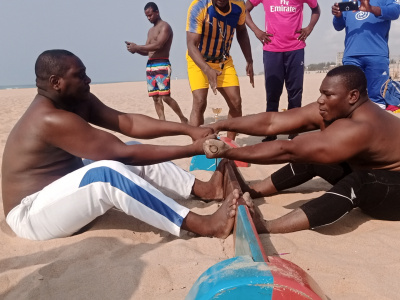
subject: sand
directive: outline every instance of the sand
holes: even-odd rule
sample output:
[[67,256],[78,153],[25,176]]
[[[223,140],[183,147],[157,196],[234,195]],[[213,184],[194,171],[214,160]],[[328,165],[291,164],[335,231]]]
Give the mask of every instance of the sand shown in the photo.
[[[17,238],[5,222],[1,201],[0,210],[0,299],[183,299],[199,276],[209,267],[234,255],[232,235],[225,240],[192,236],[185,231],[179,239],[113,209],[97,219],[82,233],[71,237],[46,241],[31,241]],[[298,265],[314,278],[329,299],[398,299],[400,292],[399,280],[400,276],[400,222],[381,221],[372,219],[356,209],[334,224],[314,231],[310,230],[288,234],[260,235],[268,256],[285,253],[281,257]],[[92,91],[109,106],[123,111],[140,113],[156,117],[152,101],[147,96],[145,82],[109,84],[92,85]],[[318,178],[276,196],[254,199],[267,219],[283,215],[306,201],[322,194],[330,185]],[[1,156],[9,132],[35,95],[37,89],[16,89],[12,90],[0,90],[0,114],[2,122],[0,134],[0,152]],[[247,78],[241,78],[241,92],[243,100],[243,113],[247,115],[263,111],[265,107],[265,96],[263,76],[257,76],[254,90],[250,85]],[[179,103],[185,116],[189,116],[192,101],[188,80],[174,80],[172,84],[173,96]],[[325,74],[311,73],[305,75],[303,104],[317,100],[319,86]],[[252,182],[265,178],[280,166],[252,166],[240,169],[245,179]],[[226,118],[227,107],[221,95],[214,96],[210,92],[209,103],[205,115],[207,124],[215,119],[211,107],[222,107],[220,118]],[[219,205],[215,202],[207,203],[196,200],[178,201],[196,212],[203,214],[213,213]],[[144,143],[185,144],[191,142],[188,137],[181,136],[155,139]],[[241,146],[258,143],[263,138],[239,135],[236,142]],[[207,180],[212,174],[207,171],[193,171],[197,178]],[[189,170],[190,158],[176,160],[177,165]],[[168,120],[178,121],[178,117],[166,106],[166,115]],[[285,108],[287,104],[285,92],[280,107]],[[131,139],[118,135],[125,142]]]

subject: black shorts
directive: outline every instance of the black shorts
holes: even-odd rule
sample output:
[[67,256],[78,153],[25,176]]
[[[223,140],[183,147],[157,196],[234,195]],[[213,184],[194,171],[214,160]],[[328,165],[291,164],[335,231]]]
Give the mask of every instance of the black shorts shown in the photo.
[[[278,190],[289,183],[293,184],[298,176],[302,181],[315,176],[319,176],[325,179],[334,186],[323,195],[304,204],[300,208],[304,211],[308,218],[311,228],[316,227],[334,222],[354,208],[358,207],[371,216],[378,219],[389,220],[400,220],[400,172],[381,170],[352,171],[347,164],[343,164],[335,166],[307,165],[303,164],[299,165],[293,164],[289,164],[293,175],[288,177],[285,184],[280,181],[275,186]],[[283,175],[283,171],[280,175],[272,175],[273,182]],[[292,170],[299,171],[296,173]]]

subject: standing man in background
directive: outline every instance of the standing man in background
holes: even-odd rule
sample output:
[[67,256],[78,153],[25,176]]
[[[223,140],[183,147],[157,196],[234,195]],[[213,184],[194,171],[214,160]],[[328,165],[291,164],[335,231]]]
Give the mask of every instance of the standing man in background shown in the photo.
[[[304,51],[306,38],[310,35],[320,16],[320,8],[316,0],[246,0],[246,23],[263,45],[263,57],[267,105],[266,112],[272,111],[277,112],[279,107],[279,101],[282,93],[284,82],[286,87],[288,95],[288,109],[301,107],[303,87],[304,71]],[[252,9],[261,3],[264,5],[265,15],[265,31],[258,28],[253,21],[251,15]],[[307,27],[302,28],[303,16],[303,3],[307,3],[310,8],[312,13],[310,22]],[[276,135],[264,137],[263,142],[268,141],[276,140]],[[289,139],[293,138],[296,135],[289,135]]]
[[359,3],[359,11],[340,11],[338,3],[332,5],[333,25],[337,31],[346,30],[345,41],[345,48],[343,58],[343,65],[355,65],[361,68],[367,77],[369,98],[383,109],[386,109],[386,103],[380,91],[381,87],[389,79],[389,55],[388,40],[391,21],[399,18],[400,10],[399,0],[362,0],[357,2]]
[[[229,53],[235,31],[237,31],[237,39],[247,63],[246,68],[246,72],[250,79],[250,83],[254,86],[253,62],[252,58],[250,42],[245,23],[245,6],[243,2],[238,0],[194,0],[189,7],[186,27],[188,54],[187,52],[188,74],[189,80],[193,96],[193,105],[190,117],[189,125],[198,126],[204,124],[204,113],[207,106],[207,98],[209,85],[215,94],[219,91],[226,101],[229,108],[228,118],[240,117],[242,114],[241,100],[238,76],[234,67],[232,58]],[[236,132],[228,132],[227,138],[235,140]]]
[[173,32],[171,26],[166,22],[161,19],[157,5],[153,2],[150,2],[145,5],[144,11],[147,18],[154,26],[148,31],[148,35],[146,45],[140,45],[130,42],[125,42],[127,46],[127,50],[133,54],[137,53],[149,57],[146,68],[147,84],[149,97],[153,97],[155,108],[158,116],[160,120],[165,120],[164,108],[163,101],[169,105],[178,116],[182,123],[188,123],[188,119],[183,114],[178,104],[170,95],[170,87],[171,65],[169,59],[169,54],[173,38]]

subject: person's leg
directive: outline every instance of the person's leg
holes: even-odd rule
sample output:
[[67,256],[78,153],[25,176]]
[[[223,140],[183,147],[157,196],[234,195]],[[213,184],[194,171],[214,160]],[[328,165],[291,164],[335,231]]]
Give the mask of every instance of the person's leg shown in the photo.
[[380,93],[380,89],[384,82],[388,79],[389,75],[389,61],[387,58],[370,56],[354,56],[350,57],[343,57],[343,65],[354,65],[360,67],[366,75],[367,81],[368,86],[367,87],[369,98],[383,109],[387,108],[386,107],[386,103]]
[[345,163],[338,165],[325,165],[303,164],[299,164],[289,163],[278,170],[262,181],[250,185],[248,191],[253,198],[264,197],[302,184],[310,180],[316,176],[319,176],[328,182],[333,185],[346,176],[351,173],[350,167]]
[[193,126],[199,126],[203,124],[204,124],[204,113],[206,109],[207,105],[207,102],[208,88],[206,89],[199,89],[192,91],[193,99],[193,103],[192,110],[190,116],[189,124]]
[[[227,103],[228,107],[229,107],[228,118],[233,118],[242,116],[242,106],[241,104],[242,102],[240,94],[240,90],[239,86],[232,86],[228,87],[218,88],[218,90],[224,98]],[[227,137],[231,139],[231,140],[235,140],[236,134],[235,132],[230,132],[230,130],[227,134]]]
[[178,116],[183,124],[189,121],[184,116],[177,102],[170,96],[171,92],[171,76],[172,70],[171,65],[169,59],[158,59],[157,68],[157,84],[160,92],[159,95],[161,100],[167,103]]
[[354,208],[359,207],[365,212],[373,217],[386,220],[400,220],[400,204],[398,200],[400,195],[400,173],[383,170],[370,170],[366,171],[355,171],[341,180],[331,189],[323,195],[315,199],[309,201],[288,214],[274,220],[265,221],[254,206],[249,205],[250,211],[254,217],[257,230],[261,233],[281,233],[290,232],[319,227],[330,224],[337,221]]
[[177,102],[169,95],[164,95],[162,96],[161,96],[163,101],[169,105],[173,111],[177,114],[180,119],[182,123],[188,123],[188,119],[184,116]]
[[386,108],[387,103],[381,94],[381,89],[383,85],[389,78],[389,59],[385,57],[377,56],[366,56],[362,57],[365,67],[364,72],[366,76],[367,80],[367,85],[368,95],[371,100],[382,108]]
[[[224,193],[224,177],[226,164],[230,161],[226,159],[222,159],[218,165],[216,170],[213,174],[209,181],[205,182],[201,181],[197,179],[195,180],[193,185],[192,194],[198,197],[202,200],[222,200]],[[247,183],[243,179],[235,166],[234,170],[236,173],[242,191],[247,191],[248,187]]]
[[164,109],[163,104],[161,98],[159,98],[159,88],[157,83],[156,76],[157,73],[155,67],[154,69],[154,65],[157,61],[149,59],[146,66],[146,72],[147,88],[149,97],[152,97],[157,115],[158,116],[160,120],[165,120]]
[[[263,51],[264,75],[265,79],[266,101],[266,112],[277,112],[279,108],[279,103],[281,95],[283,90],[284,80],[283,52],[275,52]],[[277,136],[275,134],[270,136],[266,136],[262,141],[264,142],[276,140]]]
[[193,104],[189,120],[189,124],[193,126],[199,126],[204,124],[204,114],[207,104],[207,99],[209,84],[207,77],[191,58],[188,54],[186,57],[187,60],[188,76],[193,98]]
[[364,185],[355,194],[357,197],[358,206],[364,212],[374,218],[384,220],[400,221],[400,172],[395,172],[383,170],[373,170],[371,171],[362,173],[363,177],[361,183]]
[[153,96],[153,98],[155,109],[159,119],[161,120],[165,120],[165,117],[164,108],[161,96],[157,95],[155,96]]
[[217,212],[210,216],[201,216],[193,213],[189,214],[189,210],[163,194],[137,175],[133,173],[124,165],[118,162],[110,161],[100,161],[91,164],[69,174],[52,183],[36,194],[23,200],[21,205],[11,211],[7,217],[7,222],[18,236],[35,240],[43,240],[69,236],[111,208],[115,207],[134,217],[160,229],[179,236],[181,226],[185,229],[201,235],[209,235],[223,238],[229,234],[232,228],[236,209],[236,202],[238,198],[238,192],[229,195]]
[[[211,177],[209,181],[203,181],[196,179],[194,175],[181,168],[170,161],[151,165],[139,166],[135,166],[127,165],[130,171],[139,176],[145,180],[157,189],[175,197],[179,197],[187,200],[192,194],[202,200],[222,200],[224,193],[223,187],[224,183],[224,177],[225,167],[228,162],[226,159],[222,159]],[[243,190],[247,188],[247,185],[243,179],[240,183]]]
[[263,51],[264,72],[265,78],[265,84],[267,103],[266,112],[273,111],[275,112],[278,111],[280,98],[283,90],[284,80],[284,73],[283,52],[275,52]]
[[298,49],[300,50],[291,51],[283,53],[284,57],[285,79],[286,88],[288,93],[288,109],[296,108],[301,107],[302,99],[303,88],[304,74],[304,49]]
[[193,232],[202,236],[225,238],[231,233],[234,224],[237,208],[237,201],[239,197],[239,193],[238,190],[234,190],[226,199],[215,213],[211,215],[198,215],[190,211],[182,223],[181,228],[188,231]]

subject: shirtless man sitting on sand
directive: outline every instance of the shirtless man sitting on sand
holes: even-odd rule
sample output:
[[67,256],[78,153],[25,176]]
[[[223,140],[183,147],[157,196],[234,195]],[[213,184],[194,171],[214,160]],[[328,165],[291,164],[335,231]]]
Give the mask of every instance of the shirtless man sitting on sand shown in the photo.
[[[86,74],[86,68],[78,57],[66,50],[47,50],[40,55],[35,63],[36,82],[38,93],[27,110],[11,131],[4,150],[2,166],[2,195],[6,220],[17,236],[34,240],[44,240],[69,236],[111,208],[115,207],[153,226],[179,236],[181,228],[203,236],[227,237],[232,229],[236,212],[236,202],[239,196],[238,191],[233,191],[214,214],[205,216],[197,215],[160,192],[158,188],[168,190],[188,199],[191,194],[206,199],[222,198],[223,164],[207,183],[196,180],[193,175],[179,168],[168,160],[202,154],[202,142],[213,131],[209,128],[192,127],[186,124],[157,120],[143,115],[123,113],[108,107],[90,92],[90,79]],[[160,146],[140,144],[127,145],[110,133],[92,126],[91,124],[130,136],[142,139],[176,135],[188,135],[195,141],[186,146]],[[89,164],[89,160],[97,161]]]
[[208,158],[219,157],[259,164],[272,164],[289,163],[266,179],[247,188],[252,197],[266,196],[301,184],[318,175],[334,186],[323,195],[302,205],[288,214],[274,220],[266,221],[256,214],[255,222],[259,232],[280,233],[290,232],[323,226],[335,222],[357,206],[372,217],[387,220],[400,220],[400,119],[383,110],[368,98],[366,78],[362,70],[355,66],[346,65],[338,67],[328,72],[320,87],[321,95],[316,102],[303,107],[284,112],[270,112],[239,118],[224,120],[210,125],[215,131],[228,130],[259,136],[281,134],[291,134],[305,132],[292,140],[280,140],[239,148],[231,149],[220,140],[207,140],[204,146]]

